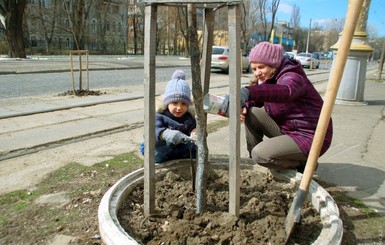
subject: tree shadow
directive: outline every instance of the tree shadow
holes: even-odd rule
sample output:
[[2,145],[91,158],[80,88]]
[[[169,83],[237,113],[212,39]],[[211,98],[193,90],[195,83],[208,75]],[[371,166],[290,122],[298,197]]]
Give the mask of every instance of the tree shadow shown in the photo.
[[385,105],[385,100],[366,100],[364,101],[368,103],[368,105],[375,106],[381,105]]
[[[364,201],[367,206],[376,210],[383,215],[385,214],[385,196],[378,196],[379,190],[384,183],[385,177],[385,172],[380,169],[371,167],[356,165],[345,163],[320,163],[319,167],[316,173],[322,180],[331,183],[336,184],[337,186],[346,188],[349,195],[350,196]],[[376,203],[376,206],[369,204]]]

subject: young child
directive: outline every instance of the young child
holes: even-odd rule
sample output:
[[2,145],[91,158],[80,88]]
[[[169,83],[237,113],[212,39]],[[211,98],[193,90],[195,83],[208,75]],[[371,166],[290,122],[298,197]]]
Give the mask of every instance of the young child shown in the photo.
[[[196,132],[196,126],[195,113],[191,104],[191,91],[189,85],[185,80],[185,73],[181,70],[176,70],[167,85],[164,93],[162,105],[158,109],[155,116],[155,135],[156,139],[155,148],[155,163],[161,163],[170,160],[196,157],[196,147],[190,136],[195,136]],[[144,154],[144,145],[142,142],[140,149],[142,154]]]

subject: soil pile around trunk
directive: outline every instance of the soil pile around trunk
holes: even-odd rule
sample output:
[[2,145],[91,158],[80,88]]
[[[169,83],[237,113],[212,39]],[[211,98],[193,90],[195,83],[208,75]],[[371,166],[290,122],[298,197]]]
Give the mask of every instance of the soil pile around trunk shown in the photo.
[[[156,214],[146,218],[143,213],[143,185],[138,186],[127,198],[119,211],[119,222],[128,233],[139,242],[145,244],[277,244],[285,244],[285,221],[295,190],[290,184],[274,180],[270,174],[263,173],[250,169],[241,169],[240,214],[238,218],[228,213],[229,208],[228,177],[227,167],[218,168],[209,170],[207,185],[207,211],[200,215],[196,215],[196,197],[192,187],[189,169],[169,170],[163,176],[157,175],[156,190]],[[318,212],[308,202],[302,207],[302,221],[294,231],[288,244],[309,244],[316,240],[322,230],[322,226]]]

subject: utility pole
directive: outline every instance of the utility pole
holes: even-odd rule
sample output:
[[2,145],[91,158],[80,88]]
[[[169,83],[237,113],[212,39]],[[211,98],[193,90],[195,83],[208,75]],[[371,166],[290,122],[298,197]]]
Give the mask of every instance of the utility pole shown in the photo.
[[309,28],[309,32],[307,34],[306,49],[306,53],[309,53],[309,42],[310,38],[311,26],[311,20],[310,18]]

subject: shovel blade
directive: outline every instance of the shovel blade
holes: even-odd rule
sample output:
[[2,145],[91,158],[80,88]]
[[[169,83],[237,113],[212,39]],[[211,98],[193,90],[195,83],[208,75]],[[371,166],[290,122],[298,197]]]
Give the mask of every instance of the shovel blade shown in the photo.
[[285,226],[286,242],[284,243],[287,243],[294,229],[295,224],[300,222],[301,214],[301,210],[305,199],[307,195],[308,191],[302,190],[303,189],[298,189],[292,203],[285,221]]

